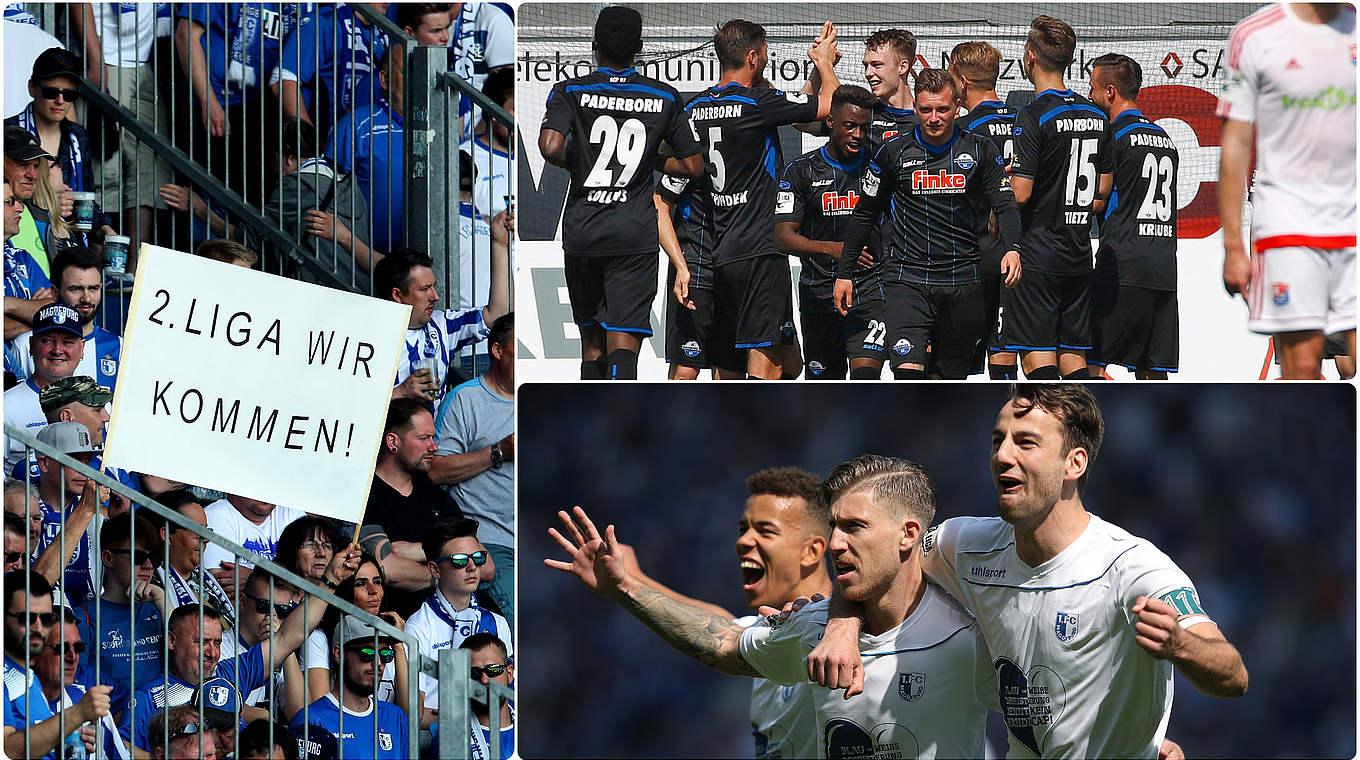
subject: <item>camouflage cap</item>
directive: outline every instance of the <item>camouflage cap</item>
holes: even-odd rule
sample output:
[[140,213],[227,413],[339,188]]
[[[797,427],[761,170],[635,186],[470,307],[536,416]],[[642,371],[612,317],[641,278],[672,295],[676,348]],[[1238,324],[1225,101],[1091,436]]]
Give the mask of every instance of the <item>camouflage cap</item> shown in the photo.
[[39,401],[42,412],[46,414],[74,402],[79,402],[87,406],[98,408],[103,406],[112,399],[114,393],[97,384],[94,379],[88,376],[73,376],[60,379],[43,389],[39,395]]

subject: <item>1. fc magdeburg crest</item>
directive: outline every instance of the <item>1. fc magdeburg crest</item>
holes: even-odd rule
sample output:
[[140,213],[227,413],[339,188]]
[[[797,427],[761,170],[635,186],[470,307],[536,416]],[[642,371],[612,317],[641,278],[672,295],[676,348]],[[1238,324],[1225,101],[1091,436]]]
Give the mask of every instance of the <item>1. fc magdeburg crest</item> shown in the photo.
[[1055,627],[1055,633],[1058,639],[1062,643],[1068,643],[1075,637],[1078,631],[1078,615],[1059,611],[1056,616]]
[[917,701],[924,694],[926,676],[922,673],[899,673],[898,691],[900,696],[905,700],[909,702]]

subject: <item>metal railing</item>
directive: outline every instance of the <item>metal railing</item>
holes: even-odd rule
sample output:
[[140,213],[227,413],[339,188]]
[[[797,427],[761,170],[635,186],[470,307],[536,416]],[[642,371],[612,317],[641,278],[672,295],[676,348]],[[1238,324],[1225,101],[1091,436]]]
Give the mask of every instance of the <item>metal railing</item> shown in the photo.
[[[448,47],[416,47],[414,38],[366,4],[315,4],[309,13],[285,3],[281,15],[256,9],[249,22],[274,26],[279,81],[271,82],[273,71],[261,70],[251,84],[248,75],[226,76],[221,84],[227,101],[227,127],[240,142],[208,136],[204,105],[216,97],[209,80],[207,100],[194,92],[192,81],[211,76],[213,63],[230,72],[241,53],[205,34],[201,59],[193,55],[196,22],[179,18],[182,9],[203,7],[176,2],[168,5],[172,40],[155,42],[147,59],[99,68],[102,81],[79,77],[88,120],[98,114],[111,162],[128,152],[127,176],[101,183],[98,199],[104,211],[118,213],[120,233],[141,239],[189,251],[207,237],[228,237],[211,231],[219,221],[261,254],[264,271],[310,279],[328,286],[372,294],[371,259],[355,242],[342,246],[340,223],[378,254],[403,245],[430,253],[448,305],[480,306],[490,272],[486,221],[513,196],[513,162],[507,152],[487,148],[483,157],[474,138],[465,143],[490,176],[478,178],[473,218],[458,214],[460,165],[458,149],[485,122],[488,144],[494,131],[514,138],[514,118],[465,79],[450,72]],[[322,230],[305,221],[318,196],[299,191],[291,209],[270,187],[303,179],[265,168],[287,136],[291,144],[310,142],[319,157],[331,146],[330,160],[348,167],[351,181],[330,184],[330,228]],[[103,55],[89,37],[101,30],[76,6],[33,4],[44,28],[79,56],[88,73],[91,55]],[[143,185],[144,161],[174,170],[191,210],[200,197],[209,223],[184,212],[154,212],[145,231],[139,215],[150,194]],[[336,154],[362,138],[374,152],[383,152],[389,175],[355,177],[353,159]],[[344,119],[360,103],[390,116],[397,128],[360,134],[355,119]],[[102,314],[101,326],[119,334],[125,318],[130,288],[115,287]],[[382,72],[388,83],[403,82],[401,105],[383,95],[378,80],[380,59],[399,44],[402,56],[386,55]],[[284,135],[284,98],[299,104],[303,118],[292,135]],[[126,92],[154,91],[154,108],[128,107]],[[265,35],[260,34],[245,55],[266,61]],[[287,72],[312,72],[312,78],[284,88]],[[341,14],[362,24],[322,23],[322,16],[336,20]],[[234,111],[233,97],[259,105]],[[379,187],[391,176],[400,189]],[[227,148],[245,144],[242,156]],[[162,79],[159,89],[144,79]]]
[[[349,615],[374,628],[374,648],[377,652],[379,635],[404,643],[408,659],[406,695],[409,758],[419,757],[421,702],[418,682],[421,672],[435,678],[438,684],[439,734],[438,758],[467,758],[470,752],[469,732],[478,730],[471,719],[470,700],[489,705],[490,746],[493,757],[500,757],[499,717],[501,701],[513,699],[513,690],[492,681],[490,688],[470,679],[470,653],[465,650],[440,650],[437,661],[423,654],[415,636],[366,611],[274,561],[266,559],[196,523],[176,511],[138,493],[103,472],[95,470],[68,455],[63,454],[8,423],[3,432],[26,446],[26,457],[36,453],[76,472],[128,500],[132,514],[144,508],[166,523],[167,537],[172,526],[190,531],[200,538],[200,552],[205,542],[214,544],[266,571],[270,577],[269,600],[274,603],[275,579],[290,583],[305,594],[295,611],[309,618],[313,596],[341,612],[340,620]],[[66,536],[66,518],[71,495],[66,492],[66,478],[61,477],[59,536],[56,545],[62,559],[56,576],[65,598],[67,571],[72,564],[71,551],[83,537]],[[136,695],[136,605],[129,587],[130,629],[129,668],[133,674],[127,693]],[[240,603],[244,585],[239,562],[233,562],[233,607],[237,616],[230,635],[239,636],[242,615]],[[161,678],[168,681],[170,664],[167,649],[170,609],[162,610]],[[99,598],[103,579],[97,575],[91,578],[94,607],[93,630],[98,637],[102,632]],[[302,709],[296,714],[283,716],[290,721],[298,714],[303,715],[304,732],[297,739],[310,742],[309,700],[304,677]],[[199,636],[202,641],[204,598],[208,594],[204,582],[205,569],[201,560],[196,569],[199,585]],[[283,664],[278,665],[266,681],[271,727],[276,717],[274,681]],[[242,693],[239,669],[233,686],[238,694],[232,709],[235,725],[240,728],[242,703],[249,692]],[[354,757],[377,756],[378,724],[376,685],[372,712],[374,755],[350,755]],[[90,656],[95,673],[92,685],[101,684],[101,653],[96,649]],[[33,483],[25,481],[25,514],[30,514],[35,494]],[[96,725],[96,750],[102,758],[105,726],[101,720]],[[89,549],[95,557],[101,556],[100,530],[88,531],[93,533]],[[340,709],[338,748],[343,759],[345,709]],[[160,566],[170,571],[170,544],[164,541]],[[29,534],[25,534],[25,555],[32,563],[35,547]],[[296,651],[301,663],[311,633],[308,629]],[[61,738],[68,736],[64,710],[58,714]],[[195,697],[200,725],[204,725],[203,699]],[[136,731],[134,712],[128,738],[130,754]],[[136,522],[134,518],[129,543],[131,550],[136,548]],[[61,649],[65,651],[65,628],[59,615]],[[338,681],[344,685],[344,657],[340,659]],[[274,662],[272,635],[266,653],[269,662]],[[375,659],[375,680],[381,676],[380,659]],[[34,756],[26,737],[24,756]],[[234,754],[239,754],[239,736],[234,736]],[[166,720],[164,743],[169,744],[169,724]],[[212,676],[203,672],[200,685]],[[25,669],[32,669],[26,656]],[[27,576],[24,591],[29,589]]]

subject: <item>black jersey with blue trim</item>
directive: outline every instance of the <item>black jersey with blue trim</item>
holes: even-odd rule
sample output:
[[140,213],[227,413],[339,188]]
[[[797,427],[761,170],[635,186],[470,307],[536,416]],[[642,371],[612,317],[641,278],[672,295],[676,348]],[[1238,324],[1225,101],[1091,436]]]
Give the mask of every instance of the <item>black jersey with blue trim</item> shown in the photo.
[[920,120],[913,109],[901,109],[889,106],[881,101],[877,101],[871,111],[871,119],[868,132],[868,151],[871,156],[884,142],[901,133],[906,132],[918,125]]
[[1042,92],[1017,114],[1014,130],[1015,152],[1012,158],[1012,176],[1033,179],[1033,189],[1029,200],[1021,207],[1025,252],[1024,267],[1056,274],[1089,273],[1092,269],[1090,236],[1091,208],[1097,189],[1098,175],[1109,172],[1107,116],[1089,100],[1071,91],[1050,89]]
[[682,158],[699,153],[699,147],[687,124],[678,93],[673,87],[628,69],[618,70],[600,68],[588,75],[556,83],[548,97],[542,128],[559,132],[568,138],[571,183],[563,217],[563,251],[570,256],[606,256],[651,253],[658,251],[654,202],[654,172],[662,162],[657,149],[664,140],[671,145],[675,156]]
[[[780,184],[774,224],[793,222],[800,224],[799,233],[810,240],[844,242],[853,211],[860,198],[861,179],[868,162],[868,150],[863,148],[852,164],[837,163],[824,145],[795,159],[785,169]],[[837,271],[837,260],[827,254],[802,258],[800,282],[810,288],[815,298],[832,298]],[[855,302],[883,299],[878,275],[883,266],[877,262],[870,269],[854,269]]]
[[713,289],[713,267],[712,246],[714,241],[711,214],[708,204],[709,194],[706,181],[663,175],[657,186],[657,193],[672,206],[671,221],[691,276],[690,288]]
[[716,266],[777,253],[773,237],[773,223],[778,177],[783,167],[777,128],[782,125],[816,121],[818,102],[807,94],[763,88],[750,88],[731,82],[704,91],[684,105],[694,134],[705,151],[716,242],[713,249]]
[[[862,180],[861,192],[844,250],[855,250],[880,214],[886,212],[891,219],[879,247],[885,252],[884,279],[932,285],[956,285],[980,282],[978,237],[985,234],[990,212],[996,211],[1002,239],[1008,250],[1018,249],[1019,217],[1000,153],[990,139],[956,128],[950,140],[940,147],[928,144],[917,127],[886,142],[872,157]],[[842,274],[853,271],[853,260],[843,255],[839,270]]]
[[1174,291],[1177,285],[1177,196],[1178,152],[1174,143],[1164,130],[1134,108],[1118,115],[1110,124],[1114,189],[1100,227],[1100,245],[1097,252],[1095,281]]
[[966,115],[956,119],[956,125],[963,129],[991,139],[997,148],[1005,162],[1009,163],[1014,152],[1014,142],[1013,133],[1017,112],[1001,101],[982,101]]

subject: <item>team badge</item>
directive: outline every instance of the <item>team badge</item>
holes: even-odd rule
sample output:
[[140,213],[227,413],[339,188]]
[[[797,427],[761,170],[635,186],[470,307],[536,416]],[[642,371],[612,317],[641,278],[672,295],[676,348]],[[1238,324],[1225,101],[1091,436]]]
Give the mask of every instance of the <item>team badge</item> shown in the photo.
[[216,707],[224,707],[227,703],[229,693],[227,686],[210,686],[208,694],[209,702]]
[[699,344],[695,340],[690,340],[683,344],[681,348],[686,357],[693,359],[698,357],[702,350]]
[[976,164],[974,157],[968,153],[963,153],[955,157],[954,162],[960,169],[965,171],[970,169]]
[[815,360],[808,363],[808,370],[812,375],[819,376],[826,370],[823,364]]
[[898,693],[905,701],[914,702],[920,699],[924,695],[926,675],[922,673],[899,673]]
[[1277,306],[1284,306],[1288,304],[1289,300],[1289,287],[1288,283],[1277,283],[1272,283],[1272,302]]
[[380,748],[385,751],[389,751],[393,749],[392,737],[390,733],[378,732],[378,740]]
[[907,338],[901,338],[894,344],[893,351],[899,355],[906,356],[912,349],[912,344]]
[[100,370],[102,374],[111,376],[117,373],[117,362],[111,355],[107,355],[100,359]]
[[1062,643],[1067,643],[1073,640],[1078,631],[1078,615],[1059,611],[1057,614],[1055,622],[1055,634],[1058,640]]

